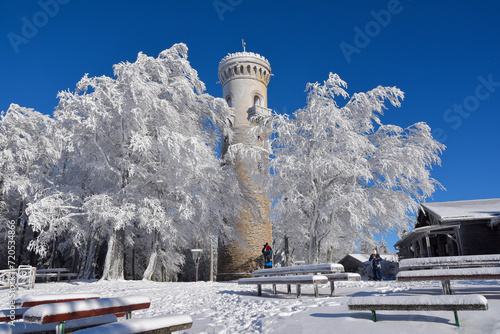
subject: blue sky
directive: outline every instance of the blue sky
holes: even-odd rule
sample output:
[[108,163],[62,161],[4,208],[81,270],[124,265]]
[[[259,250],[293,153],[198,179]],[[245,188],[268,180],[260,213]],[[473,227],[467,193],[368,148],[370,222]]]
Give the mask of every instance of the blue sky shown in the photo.
[[[122,61],[134,62],[139,51],[155,57],[163,50],[181,41],[189,46],[189,60],[207,86],[207,93],[221,97],[222,87],[217,82],[217,64],[227,53],[241,51],[241,39],[246,39],[247,51],[258,52],[270,61],[273,74],[268,91],[269,107],[280,113],[290,113],[305,105],[305,83],[325,80],[330,72],[338,73],[348,84],[348,93],[370,90],[378,85],[399,87],[406,93],[402,108],[390,108],[381,121],[405,127],[422,120],[430,125],[436,138],[448,147],[442,156],[442,166],[433,168],[432,174],[447,190],[438,190],[428,201],[448,201],[499,197],[499,182],[500,64],[500,1],[426,1],[412,0],[356,1],[206,0],[166,1],[150,0],[146,1],[44,0],[39,1],[7,0],[0,3],[0,110],[6,111],[12,102],[50,115],[57,104],[56,92],[74,88],[79,79],[87,72],[92,76],[112,75],[112,65]],[[387,243],[392,246],[397,240],[392,234],[387,237]]]

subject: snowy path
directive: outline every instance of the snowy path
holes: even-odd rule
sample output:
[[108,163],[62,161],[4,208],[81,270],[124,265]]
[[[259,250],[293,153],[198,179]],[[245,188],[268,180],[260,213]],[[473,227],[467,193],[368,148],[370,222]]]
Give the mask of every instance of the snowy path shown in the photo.
[[[262,297],[256,296],[256,288],[252,286],[239,286],[235,283],[212,283],[208,282],[188,283],[163,283],[139,281],[40,283],[32,290],[20,289],[18,296],[53,293],[97,293],[104,297],[113,297],[131,295],[142,295],[151,298],[151,309],[134,312],[134,317],[140,317],[165,314],[190,314],[194,321],[193,327],[184,333],[228,334],[233,333],[282,333],[286,334],[315,333],[441,333],[500,333],[500,283],[496,281],[485,281],[454,284],[454,289],[458,293],[476,293],[485,295],[488,299],[490,309],[486,311],[468,311],[460,312],[461,328],[454,327],[453,312],[410,312],[380,311],[377,323],[372,323],[370,312],[349,312],[346,305],[348,298],[352,295],[362,296],[388,294],[404,295],[419,294],[441,294],[440,282],[416,283],[378,282],[337,282],[336,287],[336,296],[330,297],[328,284],[320,288],[320,298],[314,298],[311,286],[303,286],[303,298],[297,299],[293,296],[284,294],[286,286],[278,286],[279,295],[275,296],[270,295],[270,286],[264,286]],[[3,289],[0,293],[0,308],[8,308],[8,292]]]

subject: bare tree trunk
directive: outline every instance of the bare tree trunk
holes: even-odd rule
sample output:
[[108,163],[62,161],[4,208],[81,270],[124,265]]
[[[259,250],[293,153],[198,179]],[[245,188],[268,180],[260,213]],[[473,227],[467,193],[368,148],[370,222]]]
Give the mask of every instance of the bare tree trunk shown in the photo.
[[153,274],[154,274],[157,262],[158,254],[158,248],[159,244],[158,239],[158,233],[155,229],[154,233],[152,249],[149,260],[148,265],[143,275],[143,279],[146,280],[152,280]]
[[56,238],[54,239],[52,249],[50,263],[50,268],[54,268],[55,263],[55,259],[57,252],[56,253],[58,241],[58,237],[54,237]]
[[20,239],[20,244],[18,254],[17,264],[20,265],[21,265],[24,259],[23,253],[26,236],[26,232],[27,226],[28,225],[26,221],[24,221],[24,223],[22,227],[22,233]]
[[97,244],[98,244],[96,241],[97,237],[97,233],[91,237],[90,245],[89,243],[89,245],[85,262],[84,272],[82,278],[86,279],[90,279],[94,273],[94,266],[95,262],[94,259],[96,255]]
[[[36,255],[35,250],[32,250],[30,253],[30,266],[35,267],[37,267]],[[39,232],[34,231],[34,235],[33,237],[35,241],[38,238]]]
[[135,247],[135,243],[134,243],[132,251],[132,279],[135,280],[136,280],[136,276],[135,271],[136,273],[135,266],[135,253],[136,255]]
[[107,251],[102,280],[124,280],[124,251],[125,231],[122,227],[122,229],[114,230],[109,239],[108,247]]
[[332,262],[333,254],[333,246],[331,246],[328,248],[327,255],[327,261],[328,263]]
[[23,244],[23,237],[21,237],[21,231],[22,225],[21,227],[23,213],[24,211],[24,202],[25,201],[21,200],[19,205],[18,216],[16,220],[16,232],[17,240],[19,240],[19,247],[17,251],[18,256],[17,261],[17,265],[19,265],[22,263],[23,257],[22,257],[24,245]]
[[320,241],[318,240],[317,231],[313,228],[311,228],[310,231],[309,239],[308,262],[310,264],[315,264],[319,263],[319,246]]
[[287,266],[287,267],[291,265],[289,247],[289,238],[286,234],[285,236],[284,242],[285,254],[285,266]]

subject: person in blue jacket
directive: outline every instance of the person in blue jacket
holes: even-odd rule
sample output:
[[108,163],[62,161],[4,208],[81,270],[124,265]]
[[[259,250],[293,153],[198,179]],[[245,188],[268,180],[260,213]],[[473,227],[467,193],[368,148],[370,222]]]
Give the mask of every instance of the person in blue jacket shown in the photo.
[[375,248],[369,259],[371,268],[372,268],[373,274],[373,280],[380,281],[382,280],[381,267],[382,258],[381,258],[376,249]]
[[273,266],[273,259],[272,255],[273,253],[273,249],[266,243],[263,248],[262,251],[262,252],[264,256],[264,267],[265,269],[274,267]]

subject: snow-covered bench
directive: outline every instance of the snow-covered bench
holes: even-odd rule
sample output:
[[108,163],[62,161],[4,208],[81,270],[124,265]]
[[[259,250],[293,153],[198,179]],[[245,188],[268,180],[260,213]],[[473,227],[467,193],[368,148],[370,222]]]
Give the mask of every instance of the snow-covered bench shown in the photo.
[[481,295],[422,295],[420,296],[381,296],[359,297],[351,297],[348,303],[348,309],[355,311],[367,310],[372,312],[372,320],[376,323],[376,310],[405,311],[453,311],[455,316],[455,324],[460,327],[457,311],[471,310],[488,310],[488,304],[487,299]]
[[164,316],[159,316],[147,318],[138,318],[109,324],[77,331],[73,334],[158,334],[171,333],[177,331],[188,329],[192,327],[192,318],[188,315],[162,315]]
[[[264,269],[257,270],[252,273],[253,276],[269,276],[286,275],[309,274],[319,274],[327,277],[330,284],[330,291],[333,295],[335,288],[335,281],[357,280],[361,280],[361,275],[354,273],[344,273],[344,268],[341,264],[333,263],[324,263],[326,264],[304,265],[294,266]],[[287,284],[287,290],[290,295],[291,292],[291,285]],[[273,286],[273,291],[276,289]]]
[[301,296],[301,285],[306,284],[313,284],[314,288],[315,296],[318,297],[319,295],[318,284],[324,284],[328,283],[328,278],[323,275],[295,275],[291,276],[282,276],[260,277],[243,278],[238,280],[238,284],[242,285],[249,284],[256,284],[258,289],[258,295],[261,296],[262,292],[262,284],[272,284],[273,288],[273,294],[276,295],[276,284],[286,284],[289,288],[291,284],[296,284],[297,298]]
[[16,299],[14,303],[16,307],[28,307],[51,303],[57,303],[74,301],[83,300],[94,299],[98,299],[101,297],[97,294],[91,293],[73,293],[69,294],[53,294],[31,295],[26,296]]
[[37,305],[29,308],[23,315],[24,323],[29,324],[36,324],[41,325],[51,323],[60,323],[56,328],[56,333],[64,333],[65,322],[69,320],[96,317],[104,315],[126,313],[126,319],[131,318],[131,311],[142,309],[150,308],[150,302],[149,298],[142,296],[127,296],[129,297],[107,298],[82,300],[67,302]]
[[355,273],[350,273],[344,272],[342,273],[324,274],[328,279],[330,283],[330,294],[333,295],[335,290],[335,281],[361,281],[361,277],[359,274]]
[[[56,333],[56,327],[60,325],[58,323],[38,324],[29,324],[22,322],[15,322],[11,324],[5,323],[0,325],[0,333],[5,334],[37,334]],[[73,332],[80,329],[117,322],[117,316],[111,314],[95,317],[72,320],[65,321],[65,330]]]
[[22,319],[23,315],[30,307],[42,304],[55,303],[66,302],[80,300],[92,299],[96,299],[100,298],[98,294],[78,293],[73,294],[52,294],[34,295],[30,295],[19,298],[14,301],[15,308],[11,309],[0,310],[0,322],[6,322],[14,320]]
[[437,257],[401,259],[399,263],[399,270],[413,270],[439,268],[460,268],[483,267],[489,267],[500,266],[500,254],[491,254],[487,255],[481,255],[459,256]]
[[50,278],[55,278],[58,282],[62,278],[67,278],[69,282],[72,278],[77,278],[79,274],[75,273],[70,273],[68,268],[50,268],[48,269],[37,269],[36,272],[36,278],[45,278],[45,282],[46,281]]
[[24,313],[29,308],[27,307],[23,308],[16,308],[0,310],[0,322],[8,322],[21,319]]
[[442,269],[427,269],[419,270],[399,271],[396,277],[398,281],[442,281],[443,294],[449,295],[452,294],[450,282],[452,280],[500,280],[500,267],[486,267],[484,268],[478,267],[472,268],[464,268]]
[[344,268],[341,264],[333,263],[326,263],[324,264],[304,265],[283,267],[264,269],[257,270],[252,273],[253,276],[263,276],[280,275],[303,274],[312,274],[335,273],[339,273],[344,272]]

